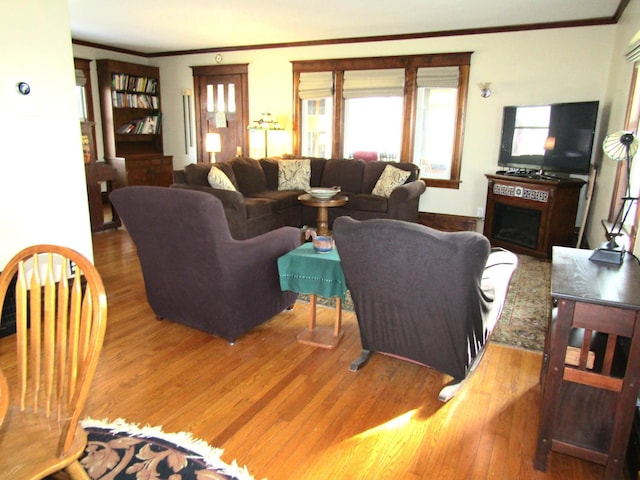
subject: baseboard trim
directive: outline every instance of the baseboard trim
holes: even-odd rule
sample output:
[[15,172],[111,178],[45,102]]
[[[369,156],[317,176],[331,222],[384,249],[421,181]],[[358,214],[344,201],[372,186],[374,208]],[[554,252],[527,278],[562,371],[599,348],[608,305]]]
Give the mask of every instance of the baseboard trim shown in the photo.
[[477,231],[477,218],[473,217],[456,215],[425,212],[418,212],[418,223],[438,230],[451,232],[456,231]]

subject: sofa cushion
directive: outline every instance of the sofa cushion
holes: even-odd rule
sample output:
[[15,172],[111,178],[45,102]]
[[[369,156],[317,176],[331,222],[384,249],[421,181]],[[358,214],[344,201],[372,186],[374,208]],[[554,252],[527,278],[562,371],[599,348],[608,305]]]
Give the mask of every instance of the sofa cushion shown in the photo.
[[217,163],[193,163],[184,167],[184,175],[185,181],[188,185],[209,187],[211,186],[208,180],[208,176],[212,166],[219,168],[224,173],[234,186],[237,191],[238,185],[231,164],[226,162],[219,162]]
[[225,190],[237,191],[235,187],[229,178],[225,174],[221,169],[216,166],[212,166],[208,175],[208,183],[214,188]]
[[221,170],[229,179],[234,186],[236,190],[239,190],[237,180],[234,172],[232,162],[219,162],[214,165]]
[[355,195],[349,195],[349,201],[341,208],[345,211],[362,211],[387,213],[388,207],[388,198],[376,195],[362,193]]
[[309,159],[295,159],[293,160],[280,160],[278,163],[278,190],[301,190],[305,191],[310,188],[311,167]]
[[278,164],[279,160],[271,158],[263,158],[259,160],[262,167],[267,183],[267,190],[278,190]]
[[311,175],[310,184],[312,187],[321,185],[322,175],[324,171],[324,167],[327,160],[323,158],[310,158],[311,166]]
[[396,168],[410,172],[410,176],[406,179],[405,184],[418,179],[418,168],[416,164],[405,162],[394,162],[378,161],[374,162],[365,163],[363,175],[362,190],[363,193],[371,193],[382,173],[387,165],[392,165]]
[[379,195],[385,197],[389,197],[394,189],[404,184],[407,179],[410,175],[410,172],[399,169],[391,165],[387,165],[383,171],[372,191],[372,195]]
[[186,183],[190,185],[201,186],[210,186],[207,178],[210,170],[213,164],[207,163],[193,163],[185,166],[184,170]]
[[238,190],[244,195],[251,195],[255,193],[267,190],[267,184],[265,175],[260,162],[250,158],[236,158],[231,162],[232,164],[234,173],[237,180]]
[[268,190],[253,195],[249,198],[260,198],[267,199],[274,202],[274,210],[277,211],[291,207],[300,205],[298,198],[299,194],[303,193],[302,190]]
[[340,186],[343,192],[356,193],[360,193],[363,176],[364,163],[360,160],[342,159],[331,159],[326,161],[321,179],[320,186],[330,187],[333,186]]
[[249,197],[245,199],[246,213],[247,219],[249,219],[273,215],[274,211],[275,202],[271,200],[266,198]]

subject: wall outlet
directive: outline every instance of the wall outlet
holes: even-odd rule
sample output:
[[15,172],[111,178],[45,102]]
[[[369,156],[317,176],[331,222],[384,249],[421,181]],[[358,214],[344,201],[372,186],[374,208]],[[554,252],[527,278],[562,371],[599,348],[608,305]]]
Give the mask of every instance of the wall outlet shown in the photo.
[[477,210],[477,218],[481,218],[480,219],[484,218],[485,212],[485,211],[484,207],[478,207]]

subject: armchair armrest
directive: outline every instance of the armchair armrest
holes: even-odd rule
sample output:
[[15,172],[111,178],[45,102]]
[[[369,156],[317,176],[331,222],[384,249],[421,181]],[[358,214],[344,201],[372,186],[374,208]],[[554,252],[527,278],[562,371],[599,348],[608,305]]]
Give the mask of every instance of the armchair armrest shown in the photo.
[[415,180],[394,189],[388,199],[388,211],[390,218],[409,221],[413,222],[417,222],[418,216],[418,208],[419,198],[426,189],[425,183],[421,180]]

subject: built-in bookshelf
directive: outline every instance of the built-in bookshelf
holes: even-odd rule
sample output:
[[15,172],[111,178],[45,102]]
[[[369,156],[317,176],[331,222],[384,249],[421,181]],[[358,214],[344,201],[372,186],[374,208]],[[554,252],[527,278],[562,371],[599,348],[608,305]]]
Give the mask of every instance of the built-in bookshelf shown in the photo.
[[172,158],[163,154],[162,118],[159,69],[155,67],[107,59],[97,60],[98,81],[99,85],[105,160],[118,169],[120,185],[142,184],[167,186],[172,182]]

